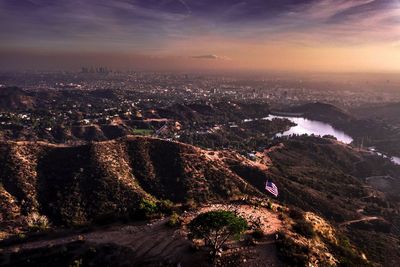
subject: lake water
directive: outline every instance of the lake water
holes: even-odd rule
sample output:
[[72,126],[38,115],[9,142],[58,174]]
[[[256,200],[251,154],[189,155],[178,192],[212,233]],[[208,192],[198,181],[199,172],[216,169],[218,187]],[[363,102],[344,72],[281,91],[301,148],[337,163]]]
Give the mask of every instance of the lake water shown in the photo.
[[338,141],[348,144],[350,144],[353,140],[351,137],[342,131],[336,129],[329,124],[322,122],[308,119],[300,117],[287,117],[270,115],[263,119],[267,120],[271,120],[275,118],[287,119],[296,124],[296,126],[291,127],[289,130],[282,133],[277,134],[277,136],[282,136],[299,135],[303,135],[303,134],[320,136],[329,135],[336,137]]
[[[283,119],[287,119],[296,124],[288,130],[282,133],[278,133],[276,136],[281,137],[279,136],[302,135],[304,134],[320,136],[329,135],[336,137],[337,140],[347,144],[349,144],[353,141],[352,137],[348,135],[342,131],[336,129],[329,124],[323,122],[312,120],[307,119],[302,117],[291,117],[270,115],[262,119],[267,120],[271,120],[275,118]],[[376,148],[370,148],[370,151],[373,152],[379,156],[382,156],[390,159],[394,164],[400,165],[400,157],[391,157],[379,152],[374,149]]]
[[393,162],[398,165],[400,165],[400,157],[393,157],[391,158],[392,162]]
[[400,157],[393,156],[391,157],[387,155],[376,150],[375,147],[370,147],[367,149],[372,152],[381,157],[388,158],[394,163],[397,165],[400,165]]

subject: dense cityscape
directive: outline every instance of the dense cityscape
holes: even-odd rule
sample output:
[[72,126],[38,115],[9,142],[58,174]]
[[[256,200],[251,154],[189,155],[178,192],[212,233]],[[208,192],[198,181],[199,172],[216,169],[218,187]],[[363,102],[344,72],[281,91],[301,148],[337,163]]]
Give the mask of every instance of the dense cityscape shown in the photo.
[[[271,109],[286,109],[293,106],[316,102],[327,103],[349,110],[361,108],[366,105],[378,105],[400,101],[400,93],[392,89],[400,81],[394,80],[391,85],[388,80],[383,84],[371,84],[367,81],[345,81],[336,83],[319,79],[300,80],[295,77],[282,79],[283,75],[266,78],[252,78],[240,76],[160,73],[112,72],[105,68],[96,68],[96,73],[88,72],[88,68],[83,68],[81,72],[28,73],[2,74],[2,107],[0,116],[1,136],[12,136],[31,139],[28,134],[39,133],[39,140],[56,131],[61,126],[82,126],[97,125],[117,127],[126,126],[122,131],[139,131],[143,128],[156,135],[165,124],[170,124],[171,116],[163,117],[155,111],[159,109],[167,109],[176,104],[187,105],[198,103],[207,104],[222,102],[257,104],[267,103]],[[198,131],[209,131],[222,125],[199,126]],[[20,89],[5,89],[10,86],[16,86]],[[237,121],[225,121],[225,123],[237,123]],[[360,91],[360,86],[366,87]],[[179,134],[175,132],[175,137]]]

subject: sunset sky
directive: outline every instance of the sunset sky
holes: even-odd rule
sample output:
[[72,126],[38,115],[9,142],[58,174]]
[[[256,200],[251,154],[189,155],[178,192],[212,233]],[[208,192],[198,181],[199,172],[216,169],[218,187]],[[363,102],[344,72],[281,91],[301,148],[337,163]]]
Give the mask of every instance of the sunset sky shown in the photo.
[[86,65],[105,65],[115,68],[153,70],[248,70],[362,72],[400,72],[400,0],[250,0],[244,1],[232,0],[36,0],[0,0],[0,69],[71,69]]

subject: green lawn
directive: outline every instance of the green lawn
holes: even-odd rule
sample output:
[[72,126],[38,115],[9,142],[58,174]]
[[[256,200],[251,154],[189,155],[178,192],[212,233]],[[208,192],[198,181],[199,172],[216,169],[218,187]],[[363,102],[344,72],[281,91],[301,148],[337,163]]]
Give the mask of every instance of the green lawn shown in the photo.
[[154,131],[150,129],[133,129],[132,132],[132,134],[137,135],[149,135],[153,134]]

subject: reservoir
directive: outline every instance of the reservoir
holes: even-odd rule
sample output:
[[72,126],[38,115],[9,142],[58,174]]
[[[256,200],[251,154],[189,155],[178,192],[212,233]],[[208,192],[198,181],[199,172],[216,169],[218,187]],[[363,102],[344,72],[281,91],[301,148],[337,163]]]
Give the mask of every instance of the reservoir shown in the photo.
[[[337,140],[342,142],[346,144],[350,144],[353,140],[353,138],[342,131],[336,129],[328,123],[307,119],[303,117],[277,116],[270,115],[262,119],[267,120],[273,120],[274,118],[281,119],[287,119],[297,125],[291,127],[290,129],[284,132],[276,134],[277,137],[285,136],[298,135],[303,135],[303,134],[319,136],[329,135],[334,136]],[[369,148],[369,150],[379,156],[385,157],[390,159],[394,164],[400,165],[400,157],[392,157],[379,152],[374,149],[376,148]]]
[[375,147],[369,147],[368,150],[377,155],[384,158],[389,158],[394,164],[399,165],[400,165],[400,157],[393,156],[389,156],[376,150]]
[[393,157],[391,158],[392,162],[393,162],[398,165],[400,165],[400,157]]
[[282,133],[277,134],[277,136],[303,135],[303,134],[320,136],[329,135],[334,136],[337,140],[347,144],[349,144],[354,140],[350,136],[346,134],[342,131],[336,129],[329,124],[323,122],[312,120],[307,119],[302,117],[288,117],[280,116],[270,115],[263,119],[267,120],[271,120],[275,118],[282,119],[287,119],[296,124],[296,125],[292,127],[288,130]]

